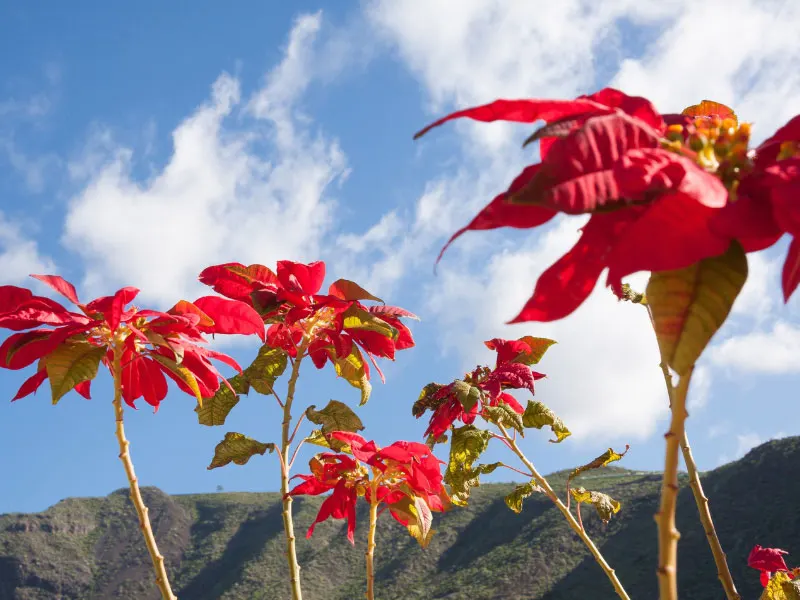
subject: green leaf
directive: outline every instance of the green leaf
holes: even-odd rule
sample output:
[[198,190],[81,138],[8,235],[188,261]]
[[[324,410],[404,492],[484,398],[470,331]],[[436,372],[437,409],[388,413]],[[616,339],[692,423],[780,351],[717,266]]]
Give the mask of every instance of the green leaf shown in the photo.
[[491,438],[490,432],[476,428],[474,425],[465,425],[459,428],[453,428],[451,441],[449,462],[444,477],[444,482],[451,487],[451,499],[453,504],[466,507],[471,488],[480,486],[479,475],[493,472],[498,467],[503,465],[499,463],[473,465],[475,462],[486,449]]
[[497,405],[484,407],[483,412],[484,418],[489,422],[513,428],[517,431],[524,437],[524,430],[522,416],[511,408],[506,402],[499,401]]
[[523,341],[531,347],[531,353],[522,353],[514,359],[514,362],[521,363],[529,366],[536,364],[541,360],[548,349],[557,342],[547,338],[541,338],[530,336],[524,336],[518,340]]
[[357,306],[351,306],[343,315],[343,327],[346,329],[359,329],[374,332],[396,341],[398,334],[398,330],[394,327],[374,314],[367,311]]
[[329,289],[329,294],[348,301],[353,301],[370,300],[384,304],[383,300],[373,295],[354,282],[346,279],[340,279],[332,283]]
[[470,412],[480,399],[481,395],[481,390],[475,386],[461,380],[455,380],[452,385],[451,389],[453,393],[462,405],[465,411]]
[[332,359],[337,375],[344,379],[353,386],[361,390],[361,395],[360,406],[363,406],[368,401],[372,388],[365,372],[363,356],[357,346],[354,344],[349,355],[343,358]]
[[316,405],[310,405],[306,411],[306,416],[310,422],[321,425],[321,433],[326,434],[336,431],[357,432],[364,429],[363,423],[357,415],[345,404],[336,400],[330,400],[326,407],[319,411],[315,410]]
[[257,454],[263,455],[268,451],[271,453],[276,449],[274,444],[270,443],[261,443],[240,433],[232,432],[228,432],[220,443],[216,446],[213,459],[211,463],[207,468],[209,470],[227,465],[232,462],[238,465],[243,465],[247,463],[251,457]]
[[578,467],[573,470],[568,477],[568,482],[585,471],[605,467],[612,462],[619,461],[627,452],[630,446],[626,446],[626,450],[620,454],[615,452],[612,448],[608,448],[608,450],[588,463]]
[[541,488],[532,481],[518,486],[509,494],[505,498],[505,503],[513,512],[520,513],[522,510],[523,500],[537,492],[540,493],[544,491]]
[[593,491],[589,491],[582,487],[569,489],[573,498],[579,503],[589,503],[593,505],[603,523],[608,523],[612,515],[618,513],[621,507],[620,502],[603,493]]
[[48,354],[43,358],[47,376],[50,382],[53,405],[57,404],[59,400],[79,383],[94,379],[97,375],[99,364],[106,353],[106,347],[98,347],[82,341],[67,341]]
[[779,571],[774,574],[765,588],[759,600],[800,600],[800,579],[791,580],[787,573]]
[[284,372],[287,366],[288,361],[286,352],[281,349],[271,347],[265,344],[260,348],[257,356],[249,367],[244,370],[244,375],[251,386],[259,393],[265,395],[272,395],[275,382]]
[[446,398],[433,399],[432,396],[441,389],[446,386],[442,384],[434,383],[428,383],[422,390],[417,400],[412,407],[412,415],[418,418],[428,410],[434,411],[445,402]]
[[398,501],[391,504],[389,508],[403,517],[408,521],[407,528],[410,535],[415,538],[422,548],[426,548],[435,532],[431,529],[432,521],[432,514],[430,508],[423,499],[413,494],[405,495]]
[[529,400],[522,418],[524,427],[540,429],[548,425],[556,436],[556,440],[549,440],[554,443],[557,443],[562,441],[571,434],[561,419],[554,414],[547,406],[538,401],[533,401]]
[[205,398],[202,405],[198,404],[194,409],[198,416],[198,420],[201,425],[212,426],[219,426],[224,424],[227,416],[232,409],[239,401],[239,395],[248,393],[251,385],[243,375],[237,375],[228,379],[233,391],[226,385],[223,382],[213,397],[209,398]]
[[692,266],[679,270],[656,272],[651,275],[646,291],[646,297],[651,309],[661,354],[667,364],[681,376],[686,375],[696,362],[713,336],[725,321],[747,278],[748,272],[747,258],[740,244],[734,241],[726,253],[720,256],[702,260]]

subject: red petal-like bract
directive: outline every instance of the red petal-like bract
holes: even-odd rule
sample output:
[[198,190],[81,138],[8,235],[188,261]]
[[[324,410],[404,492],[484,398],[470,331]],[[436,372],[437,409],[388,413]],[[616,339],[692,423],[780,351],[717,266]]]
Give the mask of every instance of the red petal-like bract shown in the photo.
[[782,555],[789,554],[785,550],[774,548],[766,548],[756,545],[749,554],[747,562],[748,566],[761,571],[761,575],[760,579],[762,586],[766,587],[769,581],[771,574],[779,571],[784,572],[790,572]]
[[61,277],[56,275],[32,275],[30,276],[44,283],[65,297],[76,305],[80,304],[75,287],[70,283]]
[[263,322],[260,316],[251,306],[239,301],[226,299],[214,296],[205,296],[196,300],[192,303],[214,320],[213,326],[199,328],[208,333],[233,334],[240,334],[245,335],[256,334],[265,342],[266,336]]

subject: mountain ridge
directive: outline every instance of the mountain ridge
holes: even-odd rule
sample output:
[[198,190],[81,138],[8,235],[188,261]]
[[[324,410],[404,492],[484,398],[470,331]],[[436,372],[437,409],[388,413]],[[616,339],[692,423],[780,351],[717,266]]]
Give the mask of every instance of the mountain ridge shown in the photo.
[[[541,494],[527,499],[520,515],[508,510],[503,499],[517,484],[491,483],[475,489],[469,507],[434,516],[437,531],[428,550],[421,550],[403,528],[386,515],[379,520],[376,557],[376,589],[380,599],[446,600],[616,598],[609,581],[551,503]],[[39,513],[0,514],[0,600],[90,600],[127,599],[158,600],[147,554],[126,487],[101,498],[68,498]],[[281,600],[289,598],[284,550],[279,493],[232,492],[170,496],[153,487],[142,489],[175,592],[181,600]],[[800,517],[794,499],[800,495],[800,436],[764,443],[742,458],[701,475],[717,529],[743,599],[759,597],[758,573],[746,566],[746,557],[753,545],[780,547],[800,556]],[[577,484],[609,494],[623,503],[622,509],[606,527],[589,506],[582,509],[585,526],[634,599],[657,598],[655,540],[660,474],[610,467],[581,478]],[[306,600],[350,600],[363,597],[367,506],[359,506],[355,548],[345,540],[343,521],[322,523],[309,541],[303,536],[323,499],[301,497],[295,504],[295,520]],[[682,596],[694,600],[724,599],[685,475],[678,499],[679,580]],[[548,476],[555,490],[564,490],[566,471]]]

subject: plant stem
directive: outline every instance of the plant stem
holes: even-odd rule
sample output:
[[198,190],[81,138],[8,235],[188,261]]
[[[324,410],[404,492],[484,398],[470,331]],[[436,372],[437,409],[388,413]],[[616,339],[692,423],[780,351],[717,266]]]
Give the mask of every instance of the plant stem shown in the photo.
[[139,518],[141,528],[153,565],[156,577],[155,581],[164,600],[177,600],[171,589],[165,567],[163,555],[159,551],[154,536],[148,514],[149,510],[145,505],[141,495],[130,454],[129,443],[125,435],[123,421],[122,390],[122,358],[123,348],[121,340],[117,340],[114,345],[113,352],[113,360],[114,398],[113,403],[116,420],[116,435],[120,450],[119,457],[123,464],[128,480],[131,493],[130,496]]
[[[687,433],[684,426],[683,436],[680,440],[680,446],[690,479],[690,484],[700,517],[718,572],[719,578],[728,600],[741,600],[728,565],[725,553],[716,532],[711,515],[708,498],[704,494],[696,463],[692,454]],[[663,375],[669,398],[670,408],[672,408],[675,391],[667,364],[662,356],[660,367]],[[646,306],[655,333],[655,323],[649,305]]]
[[545,478],[540,475],[532,463],[527,458],[517,445],[516,441],[511,438],[503,425],[498,425],[510,447],[529,470],[532,477],[550,499],[563,514],[572,530],[577,534],[588,548],[611,582],[619,598],[626,600],[631,600],[616,575],[614,570],[607,562],[586,532],[576,520],[566,506],[558,497]]
[[367,600],[374,600],[374,561],[375,539],[378,511],[378,502],[377,481],[377,477],[373,482],[370,499],[369,524],[368,541],[366,555],[366,565],[367,587],[366,596]]
[[289,480],[290,476],[290,441],[291,409],[294,398],[296,385],[299,375],[299,371],[306,346],[304,342],[298,349],[297,359],[292,362],[292,370],[288,383],[286,400],[283,405],[283,413],[281,447],[281,456],[285,467],[281,471],[281,488],[283,508],[282,513],[285,533],[287,544],[286,555],[290,573],[290,582],[293,600],[302,600],[302,592],[300,580],[300,568],[297,558],[295,538],[292,514],[292,497],[288,495],[290,488]]
[[678,491],[678,468],[680,443],[684,436],[685,421],[688,415],[686,408],[686,400],[693,367],[689,371],[680,377],[679,382],[672,395],[671,420],[669,431],[665,434],[666,444],[665,464],[662,483],[660,508],[655,517],[658,528],[659,550],[659,566],[657,572],[659,583],[660,600],[678,600],[677,579],[677,547],[680,536],[675,523],[675,515]]

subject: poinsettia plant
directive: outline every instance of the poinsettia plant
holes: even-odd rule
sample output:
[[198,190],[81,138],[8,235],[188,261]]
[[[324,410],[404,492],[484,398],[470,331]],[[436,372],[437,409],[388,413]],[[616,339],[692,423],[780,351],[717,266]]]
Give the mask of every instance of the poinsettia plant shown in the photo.
[[382,448],[353,432],[334,431],[324,436],[327,444],[341,452],[316,454],[309,462],[311,474],[294,476],[304,481],[288,492],[288,496],[330,494],[321,505],[317,517],[308,530],[307,537],[311,537],[317,524],[330,518],[347,520],[347,538],[353,545],[356,520],[356,505],[359,497],[363,497],[370,507],[366,559],[368,600],[374,599],[374,567],[375,535],[378,516],[387,508],[394,519],[406,528],[423,548],[427,546],[434,532],[432,528],[432,513],[446,511],[451,502],[443,483],[440,460],[435,457],[428,446],[417,442],[399,441]]
[[[520,448],[518,438],[524,438],[526,429],[549,427],[555,436],[550,442],[559,443],[572,434],[561,419],[542,402],[529,400],[524,408],[508,390],[526,390],[534,395],[534,382],[545,377],[532,369],[555,342],[549,339],[527,336],[514,340],[496,338],[485,342],[486,347],[496,352],[495,367],[479,366],[463,377],[448,384],[430,383],[424,387],[412,408],[412,414],[420,419],[428,410],[432,413],[425,433],[429,447],[445,442],[450,435],[449,460],[443,481],[449,486],[452,503],[457,506],[467,506],[471,488],[480,485],[480,476],[494,472],[497,468],[507,468],[526,477],[529,481],[517,486],[504,500],[513,512],[521,513],[524,499],[535,493],[544,493],[558,508],[604,570],[619,597],[625,599],[629,598],[614,571],[608,564],[583,527],[580,509],[582,503],[592,504],[604,524],[621,509],[620,502],[601,492],[571,486],[573,480],[586,471],[604,467],[622,458],[627,450],[620,454],[610,448],[592,461],[573,470],[568,479],[566,504],[562,501]],[[521,461],[521,469],[501,462],[477,463],[493,439],[499,441]],[[570,511],[571,499],[577,503],[577,520]],[[478,418],[494,429],[481,429],[475,423]]]
[[[251,365],[230,381],[231,387],[218,390],[214,397],[196,409],[202,425],[223,425],[228,413],[251,388],[259,393],[273,396],[282,409],[283,417],[280,444],[260,442],[237,432],[228,432],[216,448],[209,470],[231,463],[244,464],[254,455],[276,450],[281,468],[281,489],[283,496],[283,515],[293,600],[299,600],[302,596],[292,517],[292,496],[289,492],[290,471],[299,449],[306,442],[326,445],[325,436],[334,431],[359,431],[363,429],[361,421],[346,404],[333,400],[320,411],[313,405],[308,406],[292,428],[292,412],[301,363],[308,357],[318,370],[331,364],[337,375],[360,391],[360,405],[366,403],[371,393],[371,365],[385,381],[375,358],[394,360],[397,351],[414,347],[412,333],[400,319],[417,317],[402,308],[386,305],[383,301],[352,281],[340,279],[330,284],[326,294],[320,293],[325,277],[325,264],[320,261],[307,264],[279,260],[275,272],[265,266],[228,263],[209,267],[200,274],[200,280],[231,300],[241,303],[257,314],[265,342]],[[304,418],[321,427],[292,446]],[[291,364],[285,398],[275,390],[276,381]]]
[[[466,231],[509,227],[528,229],[542,226],[559,214],[590,216],[576,244],[540,276],[529,300],[512,322],[551,321],[567,317],[585,301],[607,268],[606,284],[621,298],[626,297],[622,278],[639,271],[653,272],[646,293],[664,364],[680,377],[676,386],[667,378],[672,414],[666,449],[662,502],[657,517],[659,536],[659,583],[661,600],[677,599],[677,531],[675,523],[679,447],[689,448],[685,437],[686,397],[695,363],[726,318],[748,275],[746,253],[770,248],[785,232],[793,237],[783,266],[782,285],[786,301],[800,282],[800,257],[798,197],[800,190],[800,115],[794,117],[759,146],[750,149],[751,127],[726,106],[708,99],[677,114],[662,114],[646,99],[608,88],[570,100],[527,99],[498,101],[450,114],[420,131],[415,138],[452,119],[467,118],[479,121],[546,122],[525,141],[538,141],[540,161],[527,167],[467,225],[455,233],[442,251]],[[709,537],[728,600],[739,598],[715,534]],[[697,486],[692,486],[704,521],[710,522],[707,500]]]
[[205,340],[202,333],[251,333],[253,328],[239,318],[249,307],[237,301],[198,300],[195,304],[182,300],[166,312],[128,307],[140,291],[134,287],[124,287],[112,295],[98,298],[87,303],[80,302],[74,285],[55,275],[31,275],[73,303],[80,312],[70,310],[48,297],[34,295],[29,289],[13,286],[0,286],[0,327],[14,331],[0,346],[0,367],[13,370],[23,369],[37,362],[36,373],[25,380],[12,400],[18,400],[36,392],[45,380],[49,380],[53,405],[72,389],[89,400],[91,385],[102,363],[113,376],[116,432],[122,462],[128,478],[132,501],[137,511],[156,575],[156,582],[165,600],[175,598],[170,586],[162,556],[158,549],[139,488],[123,426],[123,401],[135,409],[135,400],[142,398],[156,410],[167,393],[167,378],[172,379],[181,390],[195,397],[200,404],[219,390],[221,381],[228,385],[211,360],[216,359],[240,371],[240,367],[231,357],[201,345]]

